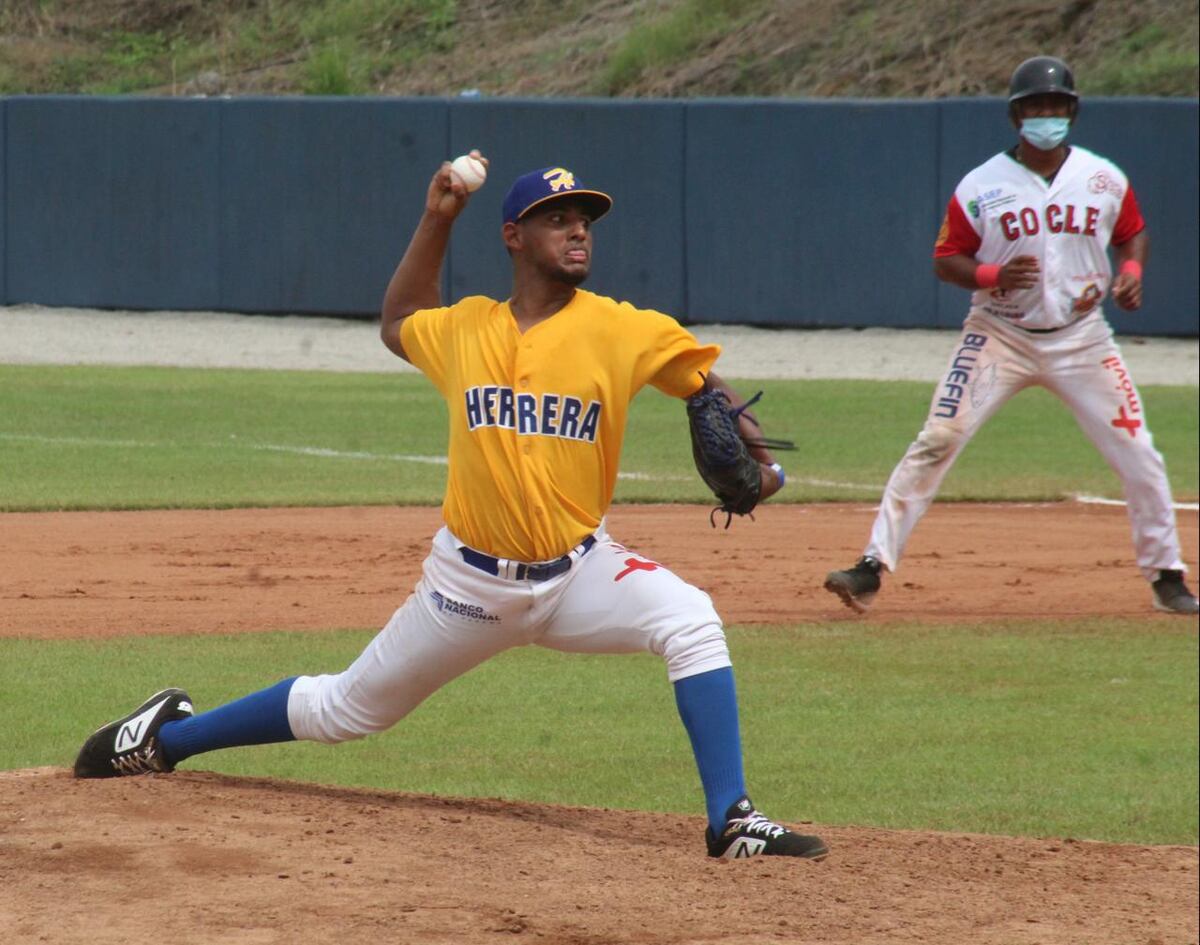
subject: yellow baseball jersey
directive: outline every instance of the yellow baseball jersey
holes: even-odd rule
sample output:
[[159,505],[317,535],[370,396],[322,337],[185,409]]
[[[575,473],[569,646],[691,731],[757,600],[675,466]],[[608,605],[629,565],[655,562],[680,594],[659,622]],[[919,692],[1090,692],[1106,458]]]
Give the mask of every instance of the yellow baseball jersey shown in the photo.
[[696,392],[721,350],[717,345],[702,345],[670,316],[579,290],[562,310],[521,334],[507,302],[477,296],[465,298],[453,306],[418,311],[401,322],[400,339],[407,358],[431,380],[446,399],[450,415],[449,476],[442,514],[448,527],[462,542],[494,556],[527,562],[549,560],[563,555],[597,528],[612,499],[631,398],[648,382],[672,397],[686,397]]

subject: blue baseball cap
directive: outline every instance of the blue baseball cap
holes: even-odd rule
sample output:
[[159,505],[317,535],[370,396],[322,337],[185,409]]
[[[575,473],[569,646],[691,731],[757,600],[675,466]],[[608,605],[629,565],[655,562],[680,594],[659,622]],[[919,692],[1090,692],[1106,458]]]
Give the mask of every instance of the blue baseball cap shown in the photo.
[[516,222],[528,213],[531,209],[548,201],[560,198],[573,197],[587,205],[593,222],[603,216],[612,206],[612,197],[602,192],[586,188],[573,172],[561,167],[547,167],[524,174],[514,181],[503,202],[503,219],[505,223]]

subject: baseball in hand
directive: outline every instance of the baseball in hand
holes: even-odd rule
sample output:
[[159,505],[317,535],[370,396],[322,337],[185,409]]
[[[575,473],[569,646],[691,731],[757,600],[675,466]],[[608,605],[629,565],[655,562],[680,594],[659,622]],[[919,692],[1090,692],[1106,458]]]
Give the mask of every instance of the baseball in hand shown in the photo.
[[463,183],[469,192],[473,192],[479,189],[485,181],[487,172],[486,167],[480,160],[469,155],[461,155],[452,161],[450,169]]

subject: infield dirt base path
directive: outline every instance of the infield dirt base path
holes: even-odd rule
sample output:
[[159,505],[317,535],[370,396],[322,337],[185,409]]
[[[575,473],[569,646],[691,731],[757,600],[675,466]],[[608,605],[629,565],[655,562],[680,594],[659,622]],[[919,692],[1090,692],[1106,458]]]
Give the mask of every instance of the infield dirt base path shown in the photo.
[[[761,858],[725,865],[702,856],[703,818],[335,788],[189,771],[112,781],[74,781],[64,767],[0,773],[0,939],[7,943],[170,943],[476,945],[509,941],[572,945],[712,945],[790,942],[812,945],[1196,945],[1199,871],[1195,846],[1143,846],[814,825],[834,851],[822,864]],[[0,517],[0,635],[49,638],[382,626],[412,587],[439,515],[436,509],[338,508],[163,512],[10,514]],[[1148,588],[1134,566],[1124,509],[1081,505],[1008,506],[938,505],[918,528],[901,571],[887,580],[869,621],[971,621],[1119,616],[1145,619],[1147,633],[1187,626],[1150,609]],[[854,561],[871,522],[870,506],[764,507],[756,522],[738,519],[728,531],[709,529],[706,509],[682,506],[619,506],[609,528],[620,540],[709,591],[728,622],[861,621],[820,588],[825,571]],[[1194,562],[1198,539],[1196,512],[1181,512],[1179,525],[1186,556]]]
[[[0,636],[69,637],[382,627],[412,589],[441,515],[437,508],[353,507],[190,511],[11,513],[0,516]],[[1066,618],[1116,616],[1171,620],[1150,610],[1150,589],[1133,562],[1129,525],[1124,508],[1052,502],[1040,505],[936,504],[917,529],[899,571],[888,579],[868,618],[873,622]],[[765,505],[754,520],[736,518],[729,529],[710,527],[708,508],[682,505],[615,505],[608,529],[622,543],[709,592],[726,623],[860,620],[821,587],[827,570],[848,566],[859,556],[875,513],[872,505]],[[1198,541],[1197,512],[1181,511],[1177,518],[1185,557],[1194,564]]]

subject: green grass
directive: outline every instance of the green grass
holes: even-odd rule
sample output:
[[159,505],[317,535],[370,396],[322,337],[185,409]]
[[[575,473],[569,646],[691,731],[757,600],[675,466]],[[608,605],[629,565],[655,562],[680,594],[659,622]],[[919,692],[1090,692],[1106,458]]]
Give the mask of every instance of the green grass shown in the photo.
[[304,92],[310,95],[343,95],[362,94],[366,88],[361,66],[361,58],[355,55],[353,49],[347,50],[346,45],[335,40],[322,45],[306,62]]
[[[446,408],[431,384],[419,376],[158,368],[0,366],[0,510],[440,503],[445,480]],[[778,501],[877,500],[888,474],[922,424],[933,385],[913,382],[827,381],[735,381],[744,394],[767,391],[758,411],[771,434],[795,438],[799,451],[782,455],[790,483]],[[1080,432],[1069,412],[1044,391],[1019,394],[977,437],[951,472],[939,497],[943,500],[1049,500],[1080,493],[1119,498],[1120,483]],[[648,389],[635,401],[621,469],[639,476],[618,481],[617,501],[708,501],[708,494],[694,471],[681,403]],[[1197,449],[1200,410],[1194,388],[1149,387],[1142,391],[1157,444],[1166,457],[1175,495],[1192,502],[1200,491]]]
[[1176,90],[1188,86],[1195,87],[1200,73],[1200,55],[1196,48],[1196,32],[1194,27],[1189,31],[1171,32],[1160,23],[1146,23],[1122,43],[1117,54],[1107,58],[1086,85],[1091,95],[1171,95]]
[[[729,636],[737,670],[748,778],[756,799],[776,817],[792,820],[1154,843],[1197,843],[1197,637],[1179,622],[1112,621],[994,627],[843,626],[732,629]],[[344,745],[287,744],[221,751],[189,761],[188,768],[388,789],[700,814],[702,805],[693,764],[662,664],[655,657],[574,657],[528,647],[504,654],[448,686],[387,733]],[[190,637],[141,637],[99,642],[0,640],[0,769],[70,764],[84,734],[165,684],[185,685],[202,710],[295,673],[337,671],[355,657],[371,633],[343,631]]]
[[[755,796],[773,815],[790,820],[1188,844],[1197,843],[1197,643],[1194,625],[1173,621],[1082,621],[982,626],[810,625],[730,630],[743,710],[747,769]],[[420,376],[149,368],[0,366],[0,509],[219,507],[249,505],[438,502],[444,482],[446,407]],[[403,790],[696,813],[702,809],[693,765],[661,663],[652,657],[578,657],[528,649],[508,653],[449,685],[395,729],[364,741],[332,747],[307,744],[248,748],[208,755],[192,765],[227,772]],[[164,684],[184,683],[203,709],[291,675],[339,670],[352,660],[374,631],[338,629],[330,632],[81,641],[0,639],[0,768],[69,764],[83,734]],[[801,450],[788,457],[790,499],[851,498],[871,502],[924,417],[932,385],[919,383],[774,381],[736,383],[745,394],[766,390],[759,412],[771,433],[796,437]],[[1038,390],[1015,398],[972,444],[945,484],[943,498],[1031,499],[1082,491],[1116,496],[1116,482],[1060,404]],[[682,405],[650,390],[636,400],[622,466],[648,478],[621,481],[619,499],[708,501],[692,467]],[[1141,391],[1179,497],[1196,497],[1198,409],[1194,387]]]
[[457,19],[456,0],[337,0],[312,6],[298,18],[295,29],[311,50],[304,65],[303,92],[316,95],[360,95],[372,92],[372,77],[386,73],[393,65],[412,62],[431,52],[445,52],[454,47],[454,31]]
[[[78,27],[68,34],[74,42],[67,52],[33,68],[10,68],[0,60],[0,93],[73,92],[95,94],[120,94],[172,87],[208,69],[228,73],[277,65],[293,76],[297,92],[322,95],[368,94],[373,90],[372,79],[396,66],[454,49],[459,6],[455,0],[308,0],[278,2],[179,11],[163,27],[144,31]],[[0,27],[40,33],[59,28],[59,11],[51,7],[24,16],[0,12]],[[30,29],[30,21],[43,25]]]
[[682,0],[666,12],[646,19],[627,33],[614,53],[610,56],[596,82],[599,94],[616,95],[637,82],[646,72],[679,63],[695,55],[698,50],[725,37],[736,23],[757,11],[762,5],[761,0]]
[[[976,28],[978,17],[948,12],[941,0],[890,4],[811,4],[804,10],[804,30],[780,29],[781,18],[797,16],[787,3],[752,0],[663,0],[596,7],[581,0],[524,0],[520,3],[463,4],[453,0],[270,0],[261,3],[83,2],[22,0],[0,4],[0,94],[184,92],[201,73],[219,72],[234,93],[363,94],[432,88],[446,95],[474,85],[498,95],[626,94],[632,89],[654,87],[690,71],[691,94],[783,96],[835,94],[875,96],[881,88],[919,89],[936,98],[947,81],[974,94],[983,80],[992,93],[1000,91],[1007,76],[930,68],[918,37],[948,43],[1014,63],[1029,53],[1020,29],[1004,36]],[[1198,81],[1195,5],[1156,0],[1138,5],[1138,17],[1127,25],[1116,0],[1102,0],[1096,7],[1042,18],[1043,48],[1066,52],[1087,95],[1167,95],[1195,98]],[[493,50],[506,43],[514,55],[497,61]],[[607,58],[589,53],[610,43],[616,46]],[[740,38],[736,50],[720,42],[731,33]]]

